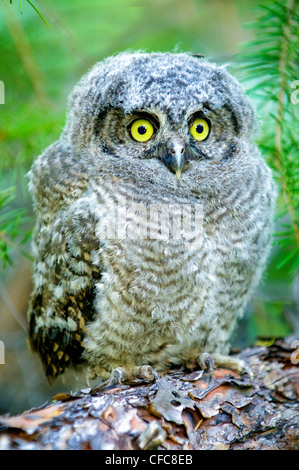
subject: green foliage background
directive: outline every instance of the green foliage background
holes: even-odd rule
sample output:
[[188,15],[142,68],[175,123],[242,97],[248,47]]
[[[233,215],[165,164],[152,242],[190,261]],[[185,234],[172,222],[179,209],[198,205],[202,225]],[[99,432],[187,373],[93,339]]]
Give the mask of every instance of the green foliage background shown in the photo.
[[[48,27],[30,4],[22,0],[22,15],[18,1],[0,0],[0,80],[5,84],[5,104],[0,106],[0,286],[8,281],[12,284],[24,256],[30,259],[30,236],[34,221],[25,176],[35,158],[50,144],[59,137],[65,121],[66,98],[75,83],[95,62],[122,50],[171,51],[178,50],[201,54],[218,63],[228,63],[231,71],[244,85],[255,104],[261,123],[261,132],[258,137],[258,142],[265,157],[274,170],[280,192],[278,203],[277,237],[268,269],[241,325],[235,344],[242,346],[255,342],[259,336],[276,337],[298,331],[298,236],[298,182],[299,178],[298,131],[298,105],[291,104],[291,83],[298,78],[299,65],[298,0],[273,1],[201,0],[101,0],[32,0],[47,21]],[[0,340],[5,333],[1,321],[1,292],[0,288]],[[281,55],[287,42],[284,70],[281,64]],[[282,138],[277,141],[277,128],[281,126]],[[2,407],[15,408],[9,401]],[[285,17],[291,11],[291,18]]]

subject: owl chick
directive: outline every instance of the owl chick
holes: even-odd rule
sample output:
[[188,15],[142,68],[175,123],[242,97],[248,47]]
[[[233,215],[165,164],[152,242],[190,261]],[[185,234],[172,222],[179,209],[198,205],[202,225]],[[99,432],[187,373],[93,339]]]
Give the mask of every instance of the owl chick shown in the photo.
[[38,352],[50,381],[74,364],[86,364],[91,375],[106,379],[116,370],[123,377],[141,374],[151,376],[151,372],[196,362],[205,368],[208,364],[225,365],[241,373],[245,366],[240,360],[228,357],[231,334],[262,274],[269,253],[276,193],[270,171],[254,143],[255,118],[253,109],[238,83],[224,68],[184,53],[137,53],[120,53],[95,65],[81,80],[70,95],[66,125],[59,140],[50,146],[32,165],[29,185],[37,217],[33,246],[35,258],[33,279],[34,285],[28,315],[28,330],[31,349]]

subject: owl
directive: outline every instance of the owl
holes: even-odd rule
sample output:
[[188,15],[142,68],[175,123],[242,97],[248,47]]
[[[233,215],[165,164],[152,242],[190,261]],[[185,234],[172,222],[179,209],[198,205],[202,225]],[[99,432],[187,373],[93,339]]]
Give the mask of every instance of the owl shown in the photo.
[[66,124],[59,139],[36,159],[29,174],[29,186],[37,219],[33,241],[34,262],[33,287],[28,314],[28,336],[31,349],[39,354],[50,382],[70,367],[81,365],[87,368],[90,377],[108,381],[112,378],[122,381],[137,378],[154,380],[158,373],[171,367],[197,364],[203,368],[224,366],[241,373],[247,368],[240,358],[229,356],[230,337],[262,275],[270,249],[276,192],[271,173],[254,142],[256,123],[254,110],[239,84],[225,68],[186,53],[120,53],[96,64],[77,84],[69,97]]

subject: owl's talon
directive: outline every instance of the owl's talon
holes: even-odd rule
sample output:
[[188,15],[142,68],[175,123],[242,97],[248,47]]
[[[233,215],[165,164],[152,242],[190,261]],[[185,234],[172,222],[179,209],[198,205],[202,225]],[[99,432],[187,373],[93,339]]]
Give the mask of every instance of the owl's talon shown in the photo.
[[198,359],[199,366],[204,370],[208,370],[207,371],[209,375],[209,382],[212,380],[214,368],[214,362],[213,358],[209,353],[205,352],[203,353],[202,353]]
[[230,369],[240,375],[241,375],[245,373],[249,376],[250,380],[253,380],[254,376],[252,370],[248,364],[243,360],[237,357],[228,356],[224,356],[220,354],[215,354],[214,358],[215,362],[215,363],[218,367],[222,367]]
[[106,380],[101,383],[97,386],[93,388],[92,389],[93,392],[97,392],[101,391],[105,389],[113,388],[116,386],[121,384],[121,377],[116,368],[114,371],[113,369],[111,376]]
[[229,369],[238,374],[241,375],[244,373],[246,373],[252,381],[254,376],[252,370],[248,364],[243,360],[239,358],[235,357],[222,355],[217,353],[213,354],[210,354],[206,352],[202,353],[198,360],[198,362],[201,368],[209,372],[209,380],[211,381],[213,374],[214,367],[221,367]]
[[239,359],[241,366],[241,374],[247,374],[249,376],[250,380],[252,380],[254,379],[254,375],[252,370],[250,366],[244,361],[240,359]]
[[151,383],[156,381],[160,377],[156,370],[152,367],[148,365],[144,365],[142,366],[136,366],[132,368],[128,369],[121,367],[117,368],[112,371],[111,375],[108,379],[97,386],[98,387],[93,388],[93,392],[97,392],[107,388],[112,388],[116,386],[125,385],[138,385],[144,383]]
[[159,375],[157,371],[151,366],[147,365],[142,365],[144,366],[139,367],[139,372],[138,376],[142,379],[148,383],[155,382],[159,377]]

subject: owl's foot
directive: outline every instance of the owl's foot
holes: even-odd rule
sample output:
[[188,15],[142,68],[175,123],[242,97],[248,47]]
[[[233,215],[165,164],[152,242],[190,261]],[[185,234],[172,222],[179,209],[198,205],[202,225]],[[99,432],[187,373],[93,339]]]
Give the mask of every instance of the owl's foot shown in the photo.
[[109,379],[103,382],[98,386],[92,389],[95,391],[99,391],[108,388],[112,388],[123,384],[126,385],[133,385],[146,384],[154,382],[159,378],[159,376],[155,369],[149,365],[144,365],[142,366],[135,366],[131,368],[127,368],[119,367],[113,370]]
[[214,367],[221,367],[229,369],[239,374],[247,373],[247,374],[252,381],[253,377],[253,373],[249,365],[243,360],[239,358],[235,357],[222,355],[217,353],[211,354],[205,352],[199,357],[198,362],[201,368],[207,370],[209,374],[210,380],[211,380],[213,373]]

